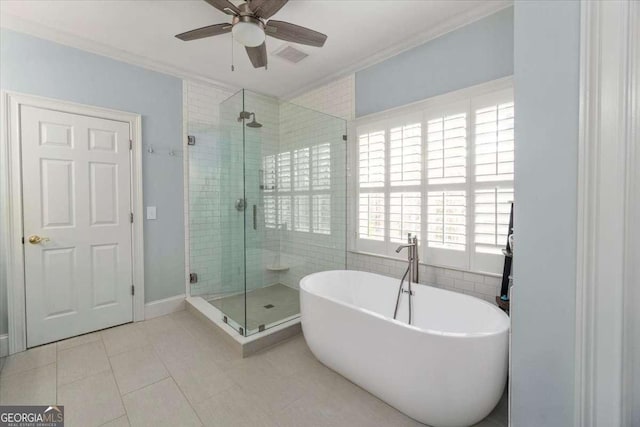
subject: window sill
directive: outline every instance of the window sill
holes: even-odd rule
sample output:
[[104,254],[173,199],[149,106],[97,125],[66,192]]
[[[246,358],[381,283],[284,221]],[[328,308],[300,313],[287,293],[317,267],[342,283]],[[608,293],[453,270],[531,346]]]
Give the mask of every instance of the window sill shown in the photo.
[[[485,272],[481,271],[468,270],[447,266],[435,264],[431,264],[420,262],[419,264],[423,266],[446,269],[475,274],[491,277],[502,278],[502,274]],[[397,258],[393,257],[364,251],[348,250],[347,252],[352,254],[363,255],[385,259],[402,262],[407,260],[401,258]]]

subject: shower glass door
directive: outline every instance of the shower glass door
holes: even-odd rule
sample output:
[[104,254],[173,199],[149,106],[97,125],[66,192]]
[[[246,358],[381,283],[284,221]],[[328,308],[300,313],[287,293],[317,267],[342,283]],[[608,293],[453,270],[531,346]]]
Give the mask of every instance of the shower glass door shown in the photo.
[[238,121],[239,112],[243,110],[243,92],[239,91],[219,104],[219,117],[203,117],[202,121],[211,120],[211,124],[205,125],[194,120],[189,120],[189,134],[196,137],[195,145],[189,147],[190,199],[190,261],[191,271],[197,274],[197,282],[191,284],[191,295],[201,296],[220,311],[224,321],[241,334],[245,334],[245,229],[244,225],[247,205],[244,189],[244,127],[242,121]]

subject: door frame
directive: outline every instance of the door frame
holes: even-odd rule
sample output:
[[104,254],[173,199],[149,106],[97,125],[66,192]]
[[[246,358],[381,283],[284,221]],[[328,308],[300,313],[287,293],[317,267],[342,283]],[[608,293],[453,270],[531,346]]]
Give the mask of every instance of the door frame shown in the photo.
[[593,427],[603,425],[633,426],[633,406],[640,389],[640,371],[635,366],[640,356],[632,341],[640,335],[640,314],[634,305],[640,302],[640,269],[637,265],[637,257],[640,252],[640,226],[636,219],[640,210],[640,174],[637,165],[640,160],[640,77],[640,41],[640,4],[633,1],[592,2],[583,0],[581,4],[581,36],[580,131],[578,153],[578,190],[576,298],[575,385],[575,427]]
[[131,146],[131,200],[134,219],[132,226],[132,251],[133,285],[135,289],[133,300],[133,322],[144,320],[144,236],[143,232],[144,220],[143,212],[141,115],[137,114],[9,91],[1,91],[2,127],[6,130],[1,133],[0,165],[3,181],[0,190],[0,200],[3,205],[2,209],[0,229],[4,243],[2,259],[6,266],[7,306],[8,310],[8,334],[9,354],[26,350],[26,330],[25,271],[23,235],[21,148],[19,111],[21,106],[28,106],[129,123]]

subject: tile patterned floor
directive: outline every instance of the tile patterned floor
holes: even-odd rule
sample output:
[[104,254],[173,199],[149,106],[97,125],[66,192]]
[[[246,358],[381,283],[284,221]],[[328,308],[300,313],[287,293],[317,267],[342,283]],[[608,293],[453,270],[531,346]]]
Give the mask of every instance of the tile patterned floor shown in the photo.
[[[0,360],[0,404],[49,404],[53,402],[64,405],[68,427],[115,426],[255,426],[259,427],[322,426],[421,426],[414,421],[322,365],[312,356],[301,335],[249,358],[240,359],[218,333],[185,310],[174,314],[134,324],[130,324],[40,347]],[[506,400],[504,398],[492,414],[476,427],[506,427]]]

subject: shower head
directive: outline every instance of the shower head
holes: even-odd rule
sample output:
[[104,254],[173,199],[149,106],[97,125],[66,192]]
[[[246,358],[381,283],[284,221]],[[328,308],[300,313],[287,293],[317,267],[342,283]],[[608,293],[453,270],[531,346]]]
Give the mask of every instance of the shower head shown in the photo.
[[256,121],[255,117],[255,113],[251,112],[243,111],[241,111],[237,120],[239,123],[243,120],[250,119],[252,115],[253,116],[253,120],[245,125],[248,127],[254,128],[258,128],[262,127],[262,124]]
[[253,114],[253,120],[245,125],[248,127],[253,128],[261,128],[262,126],[262,124],[256,121],[255,117],[255,113],[251,113],[252,116]]
[[255,121],[255,117],[254,120],[246,125],[247,127],[254,128],[261,128],[263,125]]

